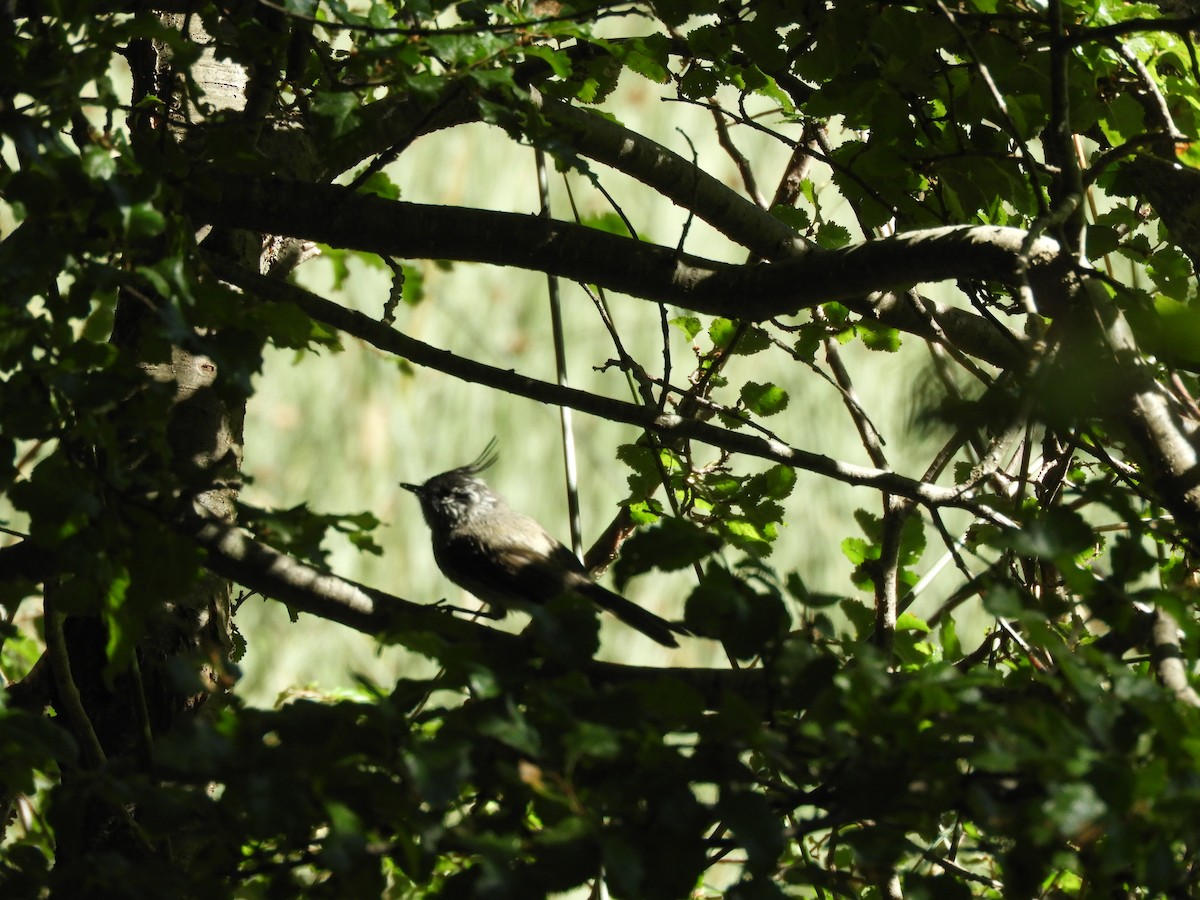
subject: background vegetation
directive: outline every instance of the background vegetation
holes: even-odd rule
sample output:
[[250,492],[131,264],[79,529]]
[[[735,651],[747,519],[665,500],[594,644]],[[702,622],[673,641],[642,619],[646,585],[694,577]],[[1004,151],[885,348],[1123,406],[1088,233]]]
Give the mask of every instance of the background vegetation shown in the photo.
[[[1195,395],[1196,14],[1187,8],[1095,3],[312,3],[17,3],[0,14],[0,378],[4,706],[0,706],[1,882],[6,896],[600,896],[1189,896],[1196,888],[1198,711],[1192,544],[1200,524]],[[566,496],[582,495],[587,557],[627,594],[696,633],[670,654],[565,597],[536,623],[477,624],[430,605],[447,594],[411,500],[394,487],[472,459],[495,432],[504,437],[494,485],[566,537]],[[580,484],[560,488],[557,406],[573,408]],[[564,340],[554,341],[546,294],[562,291]],[[573,387],[554,383],[557,356]]]

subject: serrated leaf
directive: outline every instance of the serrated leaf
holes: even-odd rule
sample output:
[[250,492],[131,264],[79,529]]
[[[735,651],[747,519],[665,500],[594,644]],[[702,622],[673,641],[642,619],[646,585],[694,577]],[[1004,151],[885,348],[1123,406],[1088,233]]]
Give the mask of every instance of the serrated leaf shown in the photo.
[[663,34],[650,34],[645,36],[606,44],[609,49],[625,66],[652,81],[662,84],[669,82],[669,74],[666,68],[671,48],[670,40]]
[[401,195],[401,188],[389,176],[385,171],[375,171],[357,188],[360,193],[368,194],[391,200],[398,200]]
[[877,559],[879,555],[879,550],[877,546],[869,543],[861,538],[849,537],[842,540],[841,547],[844,556],[857,567],[869,559]]
[[670,320],[669,324],[678,328],[683,331],[689,341],[693,341],[702,329],[702,324],[699,318],[695,316],[680,316]]
[[843,226],[834,222],[823,222],[817,229],[815,239],[818,245],[826,249],[838,249],[848,245],[851,239],[850,232]]
[[790,399],[786,391],[773,384],[761,384],[753,382],[747,382],[740,391],[741,400],[748,410],[762,416],[768,416],[776,414],[787,408]]
[[772,549],[772,543],[776,536],[776,529],[773,523],[761,525],[747,518],[727,518],[720,523],[722,533],[732,546],[752,554],[757,557],[768,555]]
[[811,225],[811,218],[805,209],[786,205],[776,205],[770,209],[771,215],[783,222],[794,230],[799,233],[805,232]]
[[816,328],[806,327],[800,331],[799,336],[792,348],[793,355],[800,361],[811,364],[815,361],[816,355],[822,344],[824,337],[823,331]]
[[708,335],[714,347],[721,348],[726,347],[736,334],[737,328],[737,323],[730,319],[722,317],[718,317],[713,319],[709,326]]
[[618,446],[616,457],[632,470],[627,479],[631,497],[640,498],[652,492],[660,485],[662,477],[656,458],[655,451],[650,448],[631,444]]
[[895,352],[900,348],[901,344],[900,332],[896,329],[865,320],[856,324],[857,331],[864,345],[870,349],[887,352]]
[[648,499],[641,501],[629,503],[627,507],[632,521],[635,526],[651,525],[663,516],[663,506],[656,500]]
[[762,329],[751,324],[718,317],[710,325],[708,333],[714,347],[726,350],[736,355],[748,356],[762,351],[771,345],[770,336]]
[[553,72],[555,77],[564,79],[570,77],[572,70],[572,65],[570,56],[562,51],[553,49],[549,46],[544,44],[535,44],[524,46],[523,51],[526,56],[538,58],[546,62]]
[[752,477],[748,483],[748,487],[765,497],[777,500],[781,500],[791,495],[797,480],[796,472],[792,467],[782,464],[777,464],[765,471]]

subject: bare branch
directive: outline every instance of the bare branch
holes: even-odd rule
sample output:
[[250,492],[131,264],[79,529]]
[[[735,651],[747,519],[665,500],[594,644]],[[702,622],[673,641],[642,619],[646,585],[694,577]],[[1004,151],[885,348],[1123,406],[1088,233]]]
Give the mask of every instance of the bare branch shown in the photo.
[[565,405],[613,421],[630,424],[672,440],[691,439],[734,452],[767,459],[810,471],[851,484],[873,487],[925,505],[965,508],[988,520],[1011,524],[1007,519],[960,490],[921,482],[889,471],[854,465],[796,448],[768,438],[727,430],[709,423],[658,412],[653,409],[530,378],[455,355],[412,338],[306,290],[249,271],[215,257],[206,258],[216,276],[238,286],[257,298],[294,304],[319,321],[357,337],[382,350],[460,378],[493,387],[541,402]]
[[[468,639],[480,630],[493,632],[486,626],[456,618],[432,605],[414,603],[322,572],[251,538],[237,528],[216,522],[206,522],[193,533],[193,538],[209,552],[204,565],[217,574],[291,607],[369,634],[384,635],[405,630],[436,630],[440,635]],[[432,625],[431,617],[438,617],[436,626]]]
[[1189,706],[1200,707],[1200,696],[1190,684],[1188,678],[1188,672],[1182,656],[1179,641],[1179,630],[1176,621],[1167,611],[1160,607],[1155,610],[1152,632],[1154,662],[1160,680],[1181,701]]

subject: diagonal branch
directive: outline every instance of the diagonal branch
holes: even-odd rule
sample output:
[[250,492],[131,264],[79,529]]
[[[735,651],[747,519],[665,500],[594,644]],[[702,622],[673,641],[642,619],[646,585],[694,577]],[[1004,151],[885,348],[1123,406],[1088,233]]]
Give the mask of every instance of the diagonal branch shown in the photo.
[[[204,564],[213,572],[298,610],[345,625],[361,632],[379,636],[406,631],[436,630],[440,634],[466,640],[477,635],[478,630],[494,631],[478,624],[453,617],[433,605],[419,604],[328,574],[253,539],[237,528],[216,522],[206,522],[194,531],[193,538],[208,551]],[[431,625],[431,616],[438,616],[436,626]]]
[[708,423],[671,414],[660,414],[657,410],[524,376],[461,357],[409,337],[358,312],[350,310],[299,287],[248,271],[215,257],[205,257],[214,274],[260,299],[293,304],[315,319],[419,365],[425,365],[471,382],[484,384],[541,402],[563,405],[616,422],[630,424],[674,440],[691,439],[734,452],[779,462],[851,484],[875,488],[929,506],[948,506],[969,509],[989,521],[1008,523],[1006,518],[961,490],[926,483],[885,470],[859,466],[791,447],[773,439],[724,429]]
[[[203,523],[192,535],[207,551],[206,565],[211,571],[291,607],[377,637],[417,632],[434,632],[441,640],[476,643],[483,649],[507,654],[530,652],[524,638],[483,624],[458,618],[434,605],[414,603],[315,569],[253,539],[236,528],[215,522]],[[699,691],[710,705],[720,702],[731,690],[744,700],[755,704],[766,702],[768,681],[762,669],[677,668],[673,669],[628,665],[591,659],[579,661],[579,669],[598,682],[612,684],[647,682],[666,677],[674,678]]]

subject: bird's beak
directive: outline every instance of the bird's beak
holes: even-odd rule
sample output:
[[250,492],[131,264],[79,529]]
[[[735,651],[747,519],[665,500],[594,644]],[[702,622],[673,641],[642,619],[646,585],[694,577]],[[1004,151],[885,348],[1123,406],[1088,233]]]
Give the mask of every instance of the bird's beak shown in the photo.
[[420,494],[420,486],[409,483],[399,483],[399,486],[413,493]]

